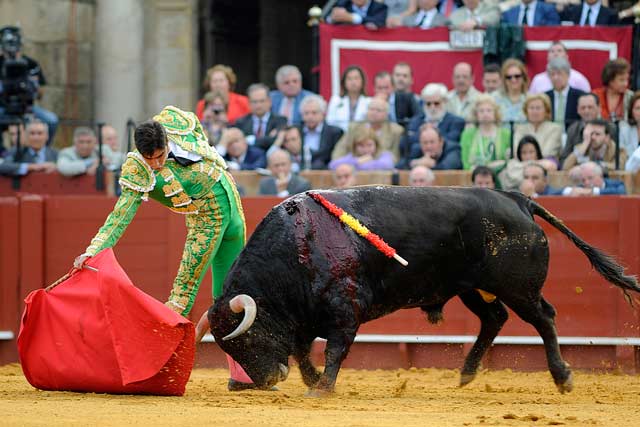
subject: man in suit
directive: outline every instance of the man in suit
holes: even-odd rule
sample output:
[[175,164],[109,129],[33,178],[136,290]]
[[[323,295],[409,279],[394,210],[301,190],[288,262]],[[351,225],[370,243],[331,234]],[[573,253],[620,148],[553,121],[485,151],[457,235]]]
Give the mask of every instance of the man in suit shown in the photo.
[[562,13],[562,21],[570,21],[579,26],[594,26],[598,25],[605,26],[613,26],[619,24],[617,12],[610,8],[603,6],[601,0],[585,0],[581,5],[573,5],[565,9]]
[[463,0],[464,6],[455,10],[450,17],[450,22],[453,29],[464,31],[469,31],[480,28],[497,25],[500,20],[500,10],[495,2],[488,0]]
[[300,113],[300,102],[307,96],[314,93],[303,89],[302,88],[302,76],[300,71],[295,65],[284,65],[278,69],[275,75],[277,90],[271,91],[270,96],[272,104],[271,112],[276,115],[280,115],[287,118],[287,124],[292,125],[299,125],[302,121]]
[[464,118],[467,118],[474,103],[476,98],[481,93],[473,86],[474,80],[473,70],[471,65],[465,62],[460,62],[454,66],[452,78],[453,88],[447,95],[447,111],[454,115]]
[[0,175],[23,176],[33,172],[51,173],[56,171],[56,163],[58,155],[57,151],[45,145],[49,137],[47,124],[38,120],[34,120],[27,124],[25,145],[22,145],[18,151],[16,146],[12,148],[9,153],[4,159],[0,159]]
[[289,153],[281,149],[277,149],[270,153],[268,160],[268,166],[273,176],[262,178],[259,185],[259,195],[276,195],[280,197],[285,197],[310,190],[311,186],[307,180],[291,172],[291,161]]
[[435,125],[444,139],[453,143],[459,144],[461,134],[465,126],[465,120],[446,111],[447,97],[447,89],[445,85],[440,83],[429,83],[422,89],[421,96],[423,103],[423,111],[414,117],[410,122],[407,128],[407,134],[401,144],[401,151],[404,156],[409,156],[412,145],[419,145],[419,129],[425,123],[431,123]]
[[581,182],[581,187],[567,187],[562,191],[562,195],[575,196],[619,195],[626,195],[626,187],[622,181],[613,179],[605,178],[602,167],[598,164],[594,162],[586,162],[576,167],[576,172]]
[[373,30],[384,27],[386,23],[388,8],[385,4],[372,0],[339,0],[336,5],[332,7],[329,14],[324,19],[331,24],[348,24],[363,25],[367,28]]
[[419,107],[412,93],[394,91],[391,74],[386,71],[379,71],[374,78],[374,96],[384,98],[389,104],[389,112],[388,116],[390,121],[395,122],[403,126],[407,125],[411,118],[419,113]]
[[578,98],[586,93],[569,85],[569,78],[571,66],[565,58],[558,57],[549,61],[547,68],[547,73],[549,74],[553,88],[545,93],[549,98],[551,102],[553,120],[558,123],[562,123],[566,127],[576,121],[580,120],[577,109]]
[[273,143],[277,135],[278,131],[285,127],[287,123],[287,118],[277,115],[271,113],[271,100],[269,97],[269,88],[265,85],[261,83],[255,83],[250,85],[247,91],[250,105],[251,113],[239,118],[236,122],[235,126],[243,131],[247,138],[247,142],[251,145],[262,149],[266,151]]
[[302,146],[303,160],[302,169],[327,169],[333,149],[343,134],[342,129],[338,127],[329,125],[324,121],[327,107],[327,103],[321,96],[313,94],[305,98],[300,105],[300,111],[302,118],[302,123],[299,127],[302,138]]
[[522,0],[522,3],[509,9],[502,14],[502,22],[514,25],[543,26],[553,26],[560,25],[560,18],[554,5],[536,0]]
[[461,148],[459,144],[444,140],[437,128],[428,123],[423,125],[420,129],[419,146],[413,146],[409,158],[409,162],[402,162],[396,167],[404,169],[408,167],[413,168],[419,165],[435,170],[447,170],[462,169],[461,154]]
[[543,166],[538,163],[532,162],[524,167],[523,172],[523,180],[520,186],[520,192],[531,198],[535,198],[539,196],[554,195],[562,195],[562,189],[558,189],[553,187],[548,184],[548,172]]
[[439,27],[447,25],[447,18],[439,12],[437,7],[438,3],[438,0],[417,0],[417,8],[416,12],[403,18],[402,25],[408,27],[414,27],[422,29],[427,29]]
[[[97,139],[93,130],[87,127],[78,127],[74,130],[73,139],[73,145],[61,150],[58,156],[57,163],[57,168],[60,173],[65,176],[90,175],[95,175],[99,165],[99,157]],[[116,164],[116,160],[110,147],[104,144],[102,150],[103,163],[104,167],[110,170],[115,170]]]
[[240,129],[233,127],[225,130],[222,135],[220,142],[216,148],[218,152],[226,161],[230,170],[254,170],[258,168],[264,168],[266,165],[266,158],[263,150],[254,146],[250,146],[247,142],[246,137]]

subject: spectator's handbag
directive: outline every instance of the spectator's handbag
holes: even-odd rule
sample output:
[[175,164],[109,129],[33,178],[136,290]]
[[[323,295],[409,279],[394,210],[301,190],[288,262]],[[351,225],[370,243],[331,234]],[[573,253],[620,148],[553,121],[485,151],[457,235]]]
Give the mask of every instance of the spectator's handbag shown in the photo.
[[27,296],[18,339],[18,348],[23,371],[30,384],[39,389],[108,393],[183,395],[193,366],[195,349],[194,327],[192,323],[134,286],[118,263],[111,249],[106,249],[90,260],[86,269],[69,273],[48,288],[34,291]]

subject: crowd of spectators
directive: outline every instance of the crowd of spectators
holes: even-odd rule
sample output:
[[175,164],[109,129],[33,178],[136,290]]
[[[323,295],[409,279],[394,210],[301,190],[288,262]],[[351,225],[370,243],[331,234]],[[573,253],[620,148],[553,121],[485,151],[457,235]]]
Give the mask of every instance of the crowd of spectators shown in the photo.
[[[260,193],[284,196],[309,189],[309,182],[297,175],[304,170],[331,170],[336,188],[356,184],[359,171],[409,169],[409,185],[435,185],[434,170],[472,170],[472,185],[524,191],[527,195],[558,194],[570,195],[607,194],[618,188],[606,179],[608,172],[616,169],[637,172],[640,168],[640,93],[630,91],[630,64],[622,57],[602,64],[601,82],[591,82],[579,71],[572,67],[566,46],[555,40],[548,49],[546,70],[531,77],[524,62],[514,58],[475,69],[467,62],[458,62],[450,71],[450,82],[433,81],[415,90],[411,65],[402,61],[369,77],[359,65],[348,65],[341,74],[339,93],[328,99],[304,89],[301,72],[295,65],[283,65],[274,74],[273,90],[263,82],[251,83],[245,95],[235,92],[237,77],[230,66],[219,64],[208,69],[203,82],[204,95],[194,108],[211,143],[225,159],[232,170],[253,170],[265,176],[260,184]],[[544,26],[570,22],[580,26],[618,25],[617,14],[597,0],[591,0],[559,10],[560,5],[534,0],[523,0],[510,7],[493,0],[408,0],[404,1],[338,0],[326,11],[325,20],[331,24],[363,25],[370,29],[405,26],[425,29],[442,26],[462,31],[481,29],[501,22],[514,25]],[[56,170],[65,175],[94,174],[99,160],[93,130],[80,127],[74,131],[72,145],[58,153],[47,146],[48,128],[36,119],[20,132],[17,124],[8,128],[0,174],[15,175]],[[124,160],[114,127],[104,126],[103,133],[102,165],[115,171]],[[561,190],[548,187],[548,172],[566,170],[573,184]],[[21,151],[14,150],[18,132],[24,134]],[[367,93],[367,81],[372,79],[373,93]],[[477,75],[482,87],[473,86]]]

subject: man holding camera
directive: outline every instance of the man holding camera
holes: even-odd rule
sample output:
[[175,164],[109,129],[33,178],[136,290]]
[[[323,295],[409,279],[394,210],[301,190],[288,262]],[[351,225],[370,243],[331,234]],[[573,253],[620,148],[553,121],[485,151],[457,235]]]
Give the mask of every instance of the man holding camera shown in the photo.
[[21,53],[22,42],[20,28],[12,26],[0,27],[0,125],[4,125],[13,120],[20,120],[27,114],[32,114],[39,120],[47,124],[48,128],[48,145],[53,139],[58,123],[57,115],[35,104],[36,100],[42,97],[42,88],[46,83],[44,75],[37,61]]

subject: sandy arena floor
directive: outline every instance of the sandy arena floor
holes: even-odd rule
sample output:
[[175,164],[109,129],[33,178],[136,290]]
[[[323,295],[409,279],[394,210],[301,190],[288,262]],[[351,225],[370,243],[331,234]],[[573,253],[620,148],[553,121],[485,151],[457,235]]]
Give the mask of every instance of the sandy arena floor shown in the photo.
[[295,367],[286,382],[279,384],[280,392],[249,391],[232,393],[226,391],[227,372],[223,370],[194,370],[184,397],[128,396],[37,391],[27,383],[18,364],[0,367],[0,424],[4,426],[57,426],[80,425],[98,426],[153,425],[206,426],[402,426],[539,426],[556,425],[579,426],[640,426],[640,375],[574,373],[575,390],[567,395],[559,395],[548,372],[527,373],[506,371],[483,371],[475,382],[463,389],[457,388],[458,372],[434,369],[383,371],[344,370],[340,372],[336,395],[325,399],[312,399],[303,397],[306,390]]

